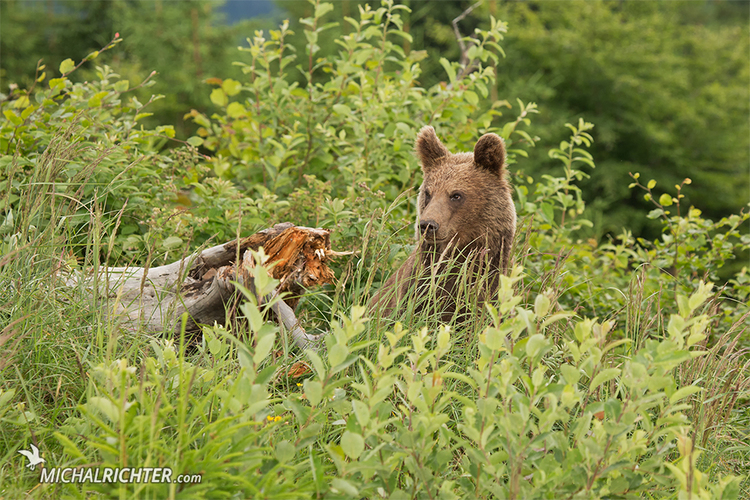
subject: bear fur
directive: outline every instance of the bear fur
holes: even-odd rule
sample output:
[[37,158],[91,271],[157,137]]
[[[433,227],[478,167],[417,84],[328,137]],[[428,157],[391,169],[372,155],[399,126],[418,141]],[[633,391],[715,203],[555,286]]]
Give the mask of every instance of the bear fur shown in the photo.
[[[370,303],[371,310],[380,309],[380,314],[390,316],[402,309],[410,293],[415,295],[418,311],[430,303],[443,322],[449,322],[457,313],[461,316],[470,316],[476,313],[475,308],[497,292],[500,274],[508,271],[516,224],[516,214],[509,183],[506,178],[506,154],[503,140],[496,134],[485,134],[477,142],[472,153],[450,153],[437,137],[433,127],[427,126],[420,130],[416,142],[416,151],[420,160],[424,179],[419,191],[417,233],[419,242],[415,251],[372,299]],[[457,300],[459,294],[467,290],[475,290],[474,307],[467,310],[467,300]],[[436,285],[435,276],[439,276],[443,279]],[[454,272],[463,267],[462,273]]]

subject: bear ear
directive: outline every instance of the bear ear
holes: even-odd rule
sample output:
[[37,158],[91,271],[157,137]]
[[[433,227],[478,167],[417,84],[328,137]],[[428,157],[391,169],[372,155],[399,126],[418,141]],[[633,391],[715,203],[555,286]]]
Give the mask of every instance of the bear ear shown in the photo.
[[479,167],[495,173],[500,174],[504,166],[506,158],[505,147],[503,139],[494,133],[490,133],[482,136],[477,142],[474,148],[474,162]]
[[450,155],[448,149],[441,143],[437,137],[434,129],[430,126],[424,126],[417,135],[416,144],[416,151],[421,161],[423,171],[426,172],[436,166],[441,159]]

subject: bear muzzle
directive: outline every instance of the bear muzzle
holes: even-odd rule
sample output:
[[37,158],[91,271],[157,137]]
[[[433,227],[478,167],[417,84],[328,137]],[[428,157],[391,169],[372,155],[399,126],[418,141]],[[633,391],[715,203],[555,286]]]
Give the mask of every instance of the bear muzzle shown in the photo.
[[421,220],[419,224],[420,233],[427,238],[428,237],[434,239],[439,229],[439,224],[435,221],[431,219]]

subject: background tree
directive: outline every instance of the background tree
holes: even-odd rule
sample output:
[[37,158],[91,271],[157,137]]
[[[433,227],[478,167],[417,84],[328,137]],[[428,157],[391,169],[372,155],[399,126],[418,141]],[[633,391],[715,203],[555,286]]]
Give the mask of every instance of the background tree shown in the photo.
[[[540,104],[539,135],[558,134],[567,116],[583,116],[596,123],[596,142],[592,152],[599,165],[582,188],[591,202],[591,217],[599,220],[598,235],[627,226],[637,234],[654,234],[657,225],[646,227],[647,219],[633,216],[634,208],[647,206],[640,196],[627,190],[623,181],[631,171],[647,172],[665,186],[672,186],[689,176],[702,187],[686,193],[687,200],[715,219],[737,211],[750,200],[750,150],[748,120],[750,113],[750,49],[747,36],[748,10],[733,2],[676,2],[654,3],[632,2],[553,2],[523,3],[513,2],[501,5],[498,15],[509,23],[509,33],[504,44],[508,56],[498,72],[498,85],[512,96],[521,95]],[[550,161],[538,150],[526,170],[536,176],[547,169]]]
[[[42,59],[48,68],[55,68],[66,58],[81,60],[88,54],[103,46],[118,33],[124,38],[121,48],[114,54],[107,54],[103,61],[135,85],[151,72],[156,71],[152,86],[137,91],[138,98],[145,103],[154,94],[164,96],[148,109],[154,116],[145,122],[151,125],[170,123],[174,125],[178,137],[186,138],[194,132],[192,124],[183,120],[183,115],[192,108],[205,109],[209,103],[205,79],[221,75],[226,77],[237,73],[231,63],[238,57],[236,49],[261,21],[246,20],[230,25],[220,10],[222,2],[203,0],[168,1],[162,0],[59,0],[43,2],[10,0],[1,2],[0,29],[0,92],[7,93],[10,83],[27,88],[33,79],[37,60]],[[73,76],[79,81],[94,77],[93,71],[85,70]]]

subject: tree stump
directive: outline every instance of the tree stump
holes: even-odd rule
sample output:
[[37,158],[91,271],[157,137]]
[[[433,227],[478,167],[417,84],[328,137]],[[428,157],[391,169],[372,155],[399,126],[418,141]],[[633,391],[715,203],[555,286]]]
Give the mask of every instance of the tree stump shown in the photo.
[[[200,325],[226,324],[234,313],[226,308],[234,302],[237,292],[233,282],[238,282],[255,293],[253,277],[255,263],[251,251],[262,247],[267,257],[263,266],[273,265],[270,274],[281,282],[273,294],[286,294],[284,299],[271,305],[278,319],[300,348],[314,347],[323,335],[308,335],[298,323],[294,311],[304,290],[315,286],[333,282],[336,276],[326,263],[333,257],[352,254],[332,251],[328,230],[300,227],[287,222],[279,224],[250,236],[212,247],[167,265],[152,268],[116,267],[102,269],[97,277],[70,276],[65,283],[70,286],[80,285],[83,279],[86,286],[95,287],[99,297],[105,296],[115,304],[108,306],[108,317],[117,316],[124,328],[134,331],[143,329],[153,332],[171,331],[178,335],[182,327],[180,319],[185,312],[188,316],[186,332],[200,332]],[[258,304],[263,303],[267,298],[258,296]]]

